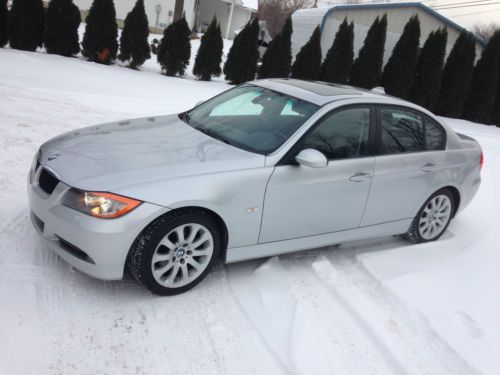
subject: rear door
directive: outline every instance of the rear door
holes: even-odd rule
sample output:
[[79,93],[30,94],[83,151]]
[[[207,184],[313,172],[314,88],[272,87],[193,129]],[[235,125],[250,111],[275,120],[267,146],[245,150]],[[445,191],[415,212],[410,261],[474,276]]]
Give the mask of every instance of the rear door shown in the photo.
[[377,120],[378,126],[374,176],[364,216],[360,226],[365,226],[405,219],[412,218],[436,183],[444,165],[445,132],[440,125],[420,112],[404,107],[392,107],[378,106],[377,111]]

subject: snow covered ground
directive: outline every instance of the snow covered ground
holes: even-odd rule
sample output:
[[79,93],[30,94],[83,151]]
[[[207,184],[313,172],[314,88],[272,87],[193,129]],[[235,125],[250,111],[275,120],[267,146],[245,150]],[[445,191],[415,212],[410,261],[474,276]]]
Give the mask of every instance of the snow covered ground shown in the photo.
[[129,279],[118,282],[105,282],[94,280],[72,269],[42,245],[30,224],[25,189],[26,175],[36,149],[45,140],[67,130],[107,121],[178,112],[229,87],[223,82],[198,82],[193,79],[168,78],[158,74],[152,60],[142,73],[117,66],[102,66],[77,59],[0,49],[0,288],[0,374],[273,374],[500,374],[500,235],[499,229],[500,165],[500,129],[459,121],[447,120],[459,131],[474,137],[482,144],[485,155],[482,186],[473,203],[454,220],[445,236],[438,243],[411,245],[396,237],[341,245],[340,249],[326,248],[226,266],[219,265],[205,281],[188,293],[170,298],[155,297]]

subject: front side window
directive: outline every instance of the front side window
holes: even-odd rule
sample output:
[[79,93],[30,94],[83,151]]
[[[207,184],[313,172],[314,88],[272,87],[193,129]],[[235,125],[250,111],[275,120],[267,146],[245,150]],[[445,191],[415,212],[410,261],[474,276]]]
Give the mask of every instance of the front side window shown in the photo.
[[367,154],[367,150],[370,122],[370,108],[360,108],[356,107],[339,111],[323,119],[317,127],[309,134],[305,138],[302,145],[302,149],[310,148],[315,149],[325,154],[328,159],[341,159],[352,158],[365,155]]
[[269,89],[251,85],[243,85],[228,91],[206,102],[190,111],[180,115],[181,119],[195,128],[213,137],[245,150],[265,155],[269,154],[277,149],[307,120],[318,110],[318,106],[296,98]]
[[423,117],[410,111],[388,108],[382,108],[380,111],[380,118],[382,137],[381,150],[381,154],[392,154],[414,152],[422,151],[426,150],[425,139],[424,121]]

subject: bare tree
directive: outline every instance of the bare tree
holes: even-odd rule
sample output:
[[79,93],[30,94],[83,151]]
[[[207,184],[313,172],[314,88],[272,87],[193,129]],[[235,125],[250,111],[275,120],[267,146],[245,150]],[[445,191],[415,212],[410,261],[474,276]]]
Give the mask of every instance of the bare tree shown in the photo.
[[273,39],[281,30],[287,17],[297,10],[305,8],[309,8],[315,6],[315,0],[259,0],[259,19],[265,21],[266,21],[268,30]]
[[488,24],[480,23],[476,23],[472,28],[472,32],[477,36],[483,39],[484,39],[485,42],[489,41],[489,40],[496,30],[500,29],[500,25],[493,22]]

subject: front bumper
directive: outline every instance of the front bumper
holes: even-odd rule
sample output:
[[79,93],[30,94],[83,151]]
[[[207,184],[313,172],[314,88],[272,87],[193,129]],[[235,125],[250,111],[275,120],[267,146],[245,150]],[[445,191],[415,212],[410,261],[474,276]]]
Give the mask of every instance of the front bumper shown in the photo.
[[50,195],[41,189],[36,182],[39,173],[32,172],[28,179],[28,194],[32,223],[50,249],[74,267],[82,272],[99,279],[108,280],[115,280],[122,279],[127,255],[131,245],[142,230],[153,220],[170,209],[148,203],[144,203],[124,216],[113,219],[99,219],[79,212],[62,205],[61,201],[63,196],[70,187],[62,182],[58,183]]

